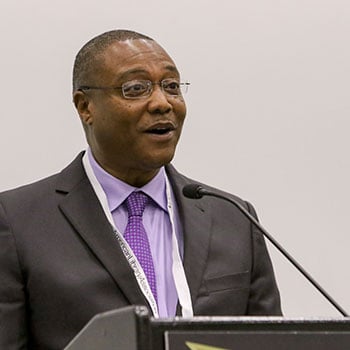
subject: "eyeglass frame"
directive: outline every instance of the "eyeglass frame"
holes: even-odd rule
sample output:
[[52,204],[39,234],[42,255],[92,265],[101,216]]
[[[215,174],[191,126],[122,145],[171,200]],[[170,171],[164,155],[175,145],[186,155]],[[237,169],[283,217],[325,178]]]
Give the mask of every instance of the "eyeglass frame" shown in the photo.
[[[77,88],[78,91],[91,90],[122,90],[122,96],[126,99],[131,99],[129,100],[147,98],[152,94],[154,85],[159,85],[161,89],[167,96],[176,97],[183,96],[182,92],[181,87],[184,87],[185,89],[184,93],[187,93],[188,87],[190,84],[190,82],[180,82],[173,78],[167,78],[157,82],[152,82],[151,80],[137,79],[131,80],[124,83],[120,86],[111,87],[101,86],[103,87],[96,86],[82,85]],[[127,96],[125,94],[125,85],[132,82],[146,82],[149,90],[147,94],[133,97]],[[172,94],[167,92],[164,88],[164,82],[169,81],[169,80],[175,82],[175,81],[179,84],[179,88],[180,94]]]

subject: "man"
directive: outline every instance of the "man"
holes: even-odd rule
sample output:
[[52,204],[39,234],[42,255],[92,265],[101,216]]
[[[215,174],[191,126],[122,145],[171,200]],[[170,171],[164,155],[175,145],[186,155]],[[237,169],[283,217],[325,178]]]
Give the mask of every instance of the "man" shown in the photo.
[[[163,317],[201,315],[281,315],[280,300],[271,264],[262,235],[232,205],[215,199],[205,198],[195,201],[182,196],[182,187],[195,182],[180,174],[170,165],[180,136],[187,109],[180,89],[184,87],[175,64],[166,52],[152,39],[135,32],[120,30],[105,33],[91,40],[81,49],[76,58],[73,75],[73,99],[82,123],[89,147],[60,173],[30,185],[0,194],[0,348],[8,350],[17,349],[62,349],[95,314],[132,304],[147,305],[155,316]],[[130,198],[144,198],[145,204],[139,219],[132,212],[133,206],[140,207],[139,202],[130,204]],[[128,234],[143,235],[141,250],[141,237],[133,243]],[[243,205],[255,215],[251,205],[235,197]]]

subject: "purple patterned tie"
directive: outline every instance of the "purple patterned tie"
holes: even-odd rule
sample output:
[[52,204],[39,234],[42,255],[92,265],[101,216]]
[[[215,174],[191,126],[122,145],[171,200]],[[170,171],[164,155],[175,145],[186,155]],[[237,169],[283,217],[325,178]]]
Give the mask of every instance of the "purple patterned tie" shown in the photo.
[[142,192],[134,192],[129,195],[126,202],[128,213],[128,222],[124,233],[124,237],[137,258],[146,276],[156,302],[157,302],[157,298],[156,281],[153,261],[147,236],[142,220],[142,216],[149,198],[149,197]]

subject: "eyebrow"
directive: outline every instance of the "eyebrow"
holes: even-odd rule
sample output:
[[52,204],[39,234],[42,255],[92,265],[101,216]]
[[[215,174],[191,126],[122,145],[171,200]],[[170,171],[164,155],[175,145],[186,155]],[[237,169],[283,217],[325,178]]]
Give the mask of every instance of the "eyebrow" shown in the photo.
[[[148,73],[148,71],[142,68],[133,68],[135,69],[130,69],[122,73],[116,78],[121,79],[122,79],[129,75],[133,74],[144,73]],[[178,75],[179,75],[179,73],[176,67],[172,65],[168,65],[164,67],[165,69],[175,73]]]
[[176,73],[179,74],[179,72],[177,68],[175,66],[171,65],[168,65],[164,67],[168,70]]

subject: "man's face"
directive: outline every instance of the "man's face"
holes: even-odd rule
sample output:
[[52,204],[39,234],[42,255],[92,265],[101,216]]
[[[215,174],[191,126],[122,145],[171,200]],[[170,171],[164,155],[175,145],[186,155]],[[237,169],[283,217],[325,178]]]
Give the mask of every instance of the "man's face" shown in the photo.
[[[149,97],[136,99],[124,99],[121,89],[111,90],[89,90],[83,93],[88,100],[88,105],[85,116],[80,115],[85,125],[89,144],[96,159],[106,170],[122,179],[127,181],[129,174],[147,172],[154,173],[162,166],[170,162],[174,155],[176,146],[180,136],[186,112],[185,102],[181,96],[170,96],[164,93],[158,84],[155,84],[152,93]],[[131,41],[116,42],[106,49],[96,72],[89,83],[95,86],[112,87],[120,87],[124,83],[133,80],[149,80],[156,83],[168,78],[179,78],[179,74],[173,61],[168,55],[157,43],[147,40],[129,40]]]

